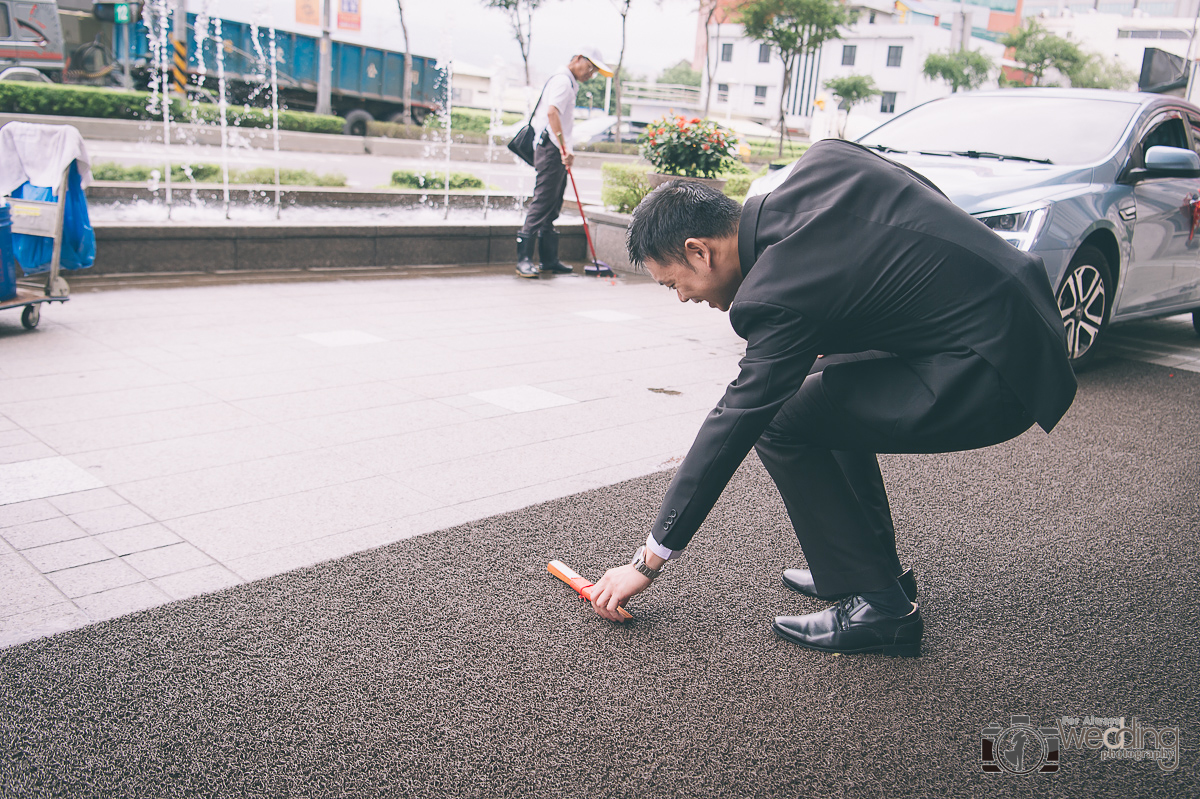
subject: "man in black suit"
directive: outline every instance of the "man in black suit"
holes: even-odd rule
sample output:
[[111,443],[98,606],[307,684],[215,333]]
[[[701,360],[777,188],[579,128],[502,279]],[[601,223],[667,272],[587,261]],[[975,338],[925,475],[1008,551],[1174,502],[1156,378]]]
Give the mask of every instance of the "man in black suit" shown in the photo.
[[593,606],[602,617],[620,621],[617,608],[649,586],[664,564],[687,545],[750,448],[755,447],[784,500],[810,569],[786,569],[783,582],[801,593],[837,603],[823,612],[774,619],[776,634],[803,646],[831,652],[918,655],[923,631],[914,574],[902,568],[876,453],[936,453],[984,447],[1011,439],[1036,423],[1049,432],[1071,405],[1077,385],[1067,358],[1063,325],[1041,260],[1012,247],[952,203],[925,178],[856,144],[831,140],[815,143],[775,192],[750,199],[744,207],[701,185],[676,180],[657,189],[634,212],[627,239],[630,258],[685,301],[704,302],[728,312],[733,329],[748,343],[738,376],[706,420],[668,490],[648,539],[631,564],[609,570],[593,590]]

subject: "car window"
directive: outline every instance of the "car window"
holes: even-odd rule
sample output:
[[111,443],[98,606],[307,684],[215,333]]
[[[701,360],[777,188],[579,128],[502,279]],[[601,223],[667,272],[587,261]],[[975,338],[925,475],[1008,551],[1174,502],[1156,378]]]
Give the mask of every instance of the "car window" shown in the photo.
[[1186,129],[1182,118],[1172,118],[1155,125],[1147,135],[1142,139],[1137,156],[1139,165],[1144,166],[1144,159],[1145,153],[1150,147],[1159,146],[1177,147],[1186,149],[1189,147]]
[[11,38],[11,28],[8,9],[7,5],[0,4],[0,38]]
[[1188,120],[1191,130],[1192,146],[1193,150],[1200,154],[1200,117],[1189,115]]
[[1118,97],[1084,98],[1027,94],[1023,91],[1010,94],[961,94],[930,102],[906,112],[859,139],[862,144],[909,152],[932,151],[983,151],[1035,159],[1048,159],[1057,164],[1082,164],[1094,162],[1109,154],[1122,138],[1139,110],[1139,103]]

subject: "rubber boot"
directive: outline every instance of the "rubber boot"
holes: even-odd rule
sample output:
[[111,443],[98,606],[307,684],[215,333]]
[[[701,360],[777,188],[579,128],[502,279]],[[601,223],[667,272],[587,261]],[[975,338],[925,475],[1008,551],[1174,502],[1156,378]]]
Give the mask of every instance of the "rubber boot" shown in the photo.
[[534,250],[537,239],[531,235],[518,233],[517,242],[518,262],[516,268],[517,276],[535,279],[539,277],[539,268],[533,261]]
[[555,231],[549,231],[539,234],[539,243],[540,271],[544,273],[559,274],[569,274],[573,272],[573,267],[560,262],[558,258],[559,240],[559,234]]

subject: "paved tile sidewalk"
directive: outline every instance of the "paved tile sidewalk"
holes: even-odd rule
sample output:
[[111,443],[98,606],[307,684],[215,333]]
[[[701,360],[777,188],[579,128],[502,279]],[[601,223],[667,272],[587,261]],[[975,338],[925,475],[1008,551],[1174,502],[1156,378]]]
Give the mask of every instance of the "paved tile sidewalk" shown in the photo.
[[0,586],[0,647],[666,468],[685,452],[702,420],[733,376],[743,348],[724,315],[697,305],[682,305],[659,286],[642,279],[596,280],[579,276],[534,282],[500,277],[214,286],[91,293],[44,309],[40,329],[24,333],[15,314],[0,317]]
[[[734,375],[743,347],[724,315],[698,305],[683,305],[647,279],[595,280],[578,276],[533,282],[497,277],[237,285],[99,292],[45,308],[40,330],[26,334],[13,313],[0,321],[0,647],[667,468],[684,455],[700,423]],[[1114,329],[1109,346],[1113,354],[1200,371],[1200,346],[1187,316]]]

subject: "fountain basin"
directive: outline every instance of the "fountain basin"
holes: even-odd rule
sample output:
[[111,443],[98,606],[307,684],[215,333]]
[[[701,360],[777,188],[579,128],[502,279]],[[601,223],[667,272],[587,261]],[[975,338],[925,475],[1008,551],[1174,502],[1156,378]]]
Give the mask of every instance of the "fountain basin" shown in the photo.
[[[280,186],[281,207],[306,206],[423,208],[441,207],[446,193],[436,185],[424,190],[406,189],[384,189],[368,190],[333,187]],[[154,188],[141,184],[107,181],[95,181],[84,191],[95,216],[104,219],[107,206],[118,203],[155,203],[163,208],[155,215],[165,217],[165,184],[161,182]],[[469,208],[482,209],[486,203],[490,209],[523,210],[530,197],[526,194],[459,190],[449,192],[451,210]],[[223,186],[219,183],[176,183],[173,187],[173,199],[175,203],[221,208],[223,201]],[[271,184],[232,184],[229,188],[230,202],[242,205],[269,206],[274,203],[275,187]]]
[[[516,262],[516,237],[520,223],[492,224],[483,221],[434,225],[341,225],[306,222],[260,224],[143,222],[94,222],[98,250],[95,266],[85,272],[96,275],[251,272],[255,271],[363,269],[426,265],[502,264]],[[557,226],[560,232],[560,257],[567,262],[581,263],[590,260],[581,224],[566,219]]]

